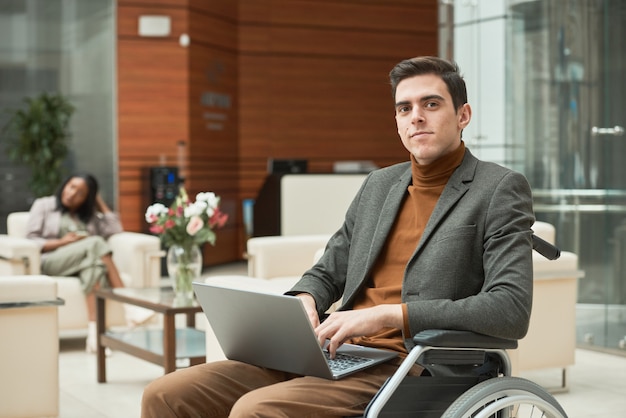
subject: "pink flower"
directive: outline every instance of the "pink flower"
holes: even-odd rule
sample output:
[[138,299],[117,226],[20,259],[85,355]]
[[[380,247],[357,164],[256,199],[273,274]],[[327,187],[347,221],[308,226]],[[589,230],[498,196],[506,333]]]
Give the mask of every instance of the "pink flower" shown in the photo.
[[164,225],[164,229],[169,229],[174,227],[175,225],[175,221],[171,219],[169,219],[165,221]]
[[193,236],[204,227],[204,223],[202,219],[198,216],[195,216],[191,217],[186,227],[186,230],[189,235]]
[[222,212],[218,209],[216,209],[214,213],[211,217],[209,221],[209,224],[211,228],[216,228],[214,227],[220,228],[224,226],[228,219],[228,215]]
[[148,229],[154,234],[160,234],[164,232],[164,228],[162,226],[158,225],[153,225]]

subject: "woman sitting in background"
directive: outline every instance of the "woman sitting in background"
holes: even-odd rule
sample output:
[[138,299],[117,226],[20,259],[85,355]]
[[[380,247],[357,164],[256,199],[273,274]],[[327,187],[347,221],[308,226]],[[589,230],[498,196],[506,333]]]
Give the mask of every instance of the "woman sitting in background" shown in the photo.
[[[112,252],[106,240],[112,235],[123,230],[118,217],[106,204],[98,192],[98,183],[92,175],[85,173],[71,175],[62,184],[55,195],[36,199],[31,207],[27,230],[27,237],[37,242],[42,252],[41,263],[41,274],[53,276],[79,276],[86,298],[89,321],[86,348],[88,352],[96,352],[95,297],[93,290],[102,287],[124,287],[118,270],[112,260]],[[128,305],[126,310],[127,321],[133,325],[147,320],[150,315],[148,311],[140,312],[136,309],[130,312]]]

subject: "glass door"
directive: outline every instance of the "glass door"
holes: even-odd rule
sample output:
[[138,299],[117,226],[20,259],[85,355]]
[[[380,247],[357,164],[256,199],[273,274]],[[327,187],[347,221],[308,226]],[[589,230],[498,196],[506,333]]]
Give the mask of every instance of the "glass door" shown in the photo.
[[618,352],[626,354],[626,160],[626,45],[626,2],[619,0],[547,0],[543,1],[512,1],[510,32],[510,101],[512,113],[511,132],[515,143],[524,145],[525,172],[534,190],[536,218],[554,224],[557,230],[557,244],[561,249],[578,254],[580,267],[586,275],[580,279],[577,310],[577,340],[579,345]]
[[98,179],[103,197],[110,205],[114,202],[117,174],[116,140],[115,31],[115,0],[0,0],[0,197],[0,233],[6,233],[6,217],[11,212],[29,210],[34,197],[27,185],[32,174],[26,165],[9,160],[5,149],[9,133],[2,131],[12,111],[24,108],[24,99],[36,97],[43,92],[63,94],[77,108],[71,120],[70,153],[64,165],[68,172],[90,170]]

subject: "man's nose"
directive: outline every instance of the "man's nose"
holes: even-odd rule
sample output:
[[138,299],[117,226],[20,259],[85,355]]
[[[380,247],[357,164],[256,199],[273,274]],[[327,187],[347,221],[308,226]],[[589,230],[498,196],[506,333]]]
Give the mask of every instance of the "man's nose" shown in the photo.
[[417,106],[414,106],[412,110],[411,118],[413,122],[423,122],[424,120],[424,118],[423,113],[421,108]]

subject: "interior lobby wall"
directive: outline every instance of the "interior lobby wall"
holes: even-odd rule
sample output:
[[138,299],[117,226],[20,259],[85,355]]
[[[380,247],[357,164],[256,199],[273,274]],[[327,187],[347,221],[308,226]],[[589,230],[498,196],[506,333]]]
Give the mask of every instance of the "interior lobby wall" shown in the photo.
[[[186,33],[188,25],[188,11],[184,4],[177,0],[148,2],[119,0],[117,7],[117,105],[118,112],[119,210],[125,229],[138,231],[147,229],[143,217],[148,198],[144,191],[147,187],[148,168],[152,166],[175,164],[177,140],[189,138],[188,75],[189,50],[180,46],[176,34]],[[159,37],[143,37],[138,34],[138,18],[143,15],[166,16],[171,19],[171,35]]]
[[[162,165],[177,165],[185,177],[185,186],[193,193],[210,190],[222,196],[223,208],[231,215],[227,227],[219,231],[217,245],[205,251],[205,264],[216,264],[241,259],[245,245],[245,236],[241,213],[241,200],[255,197],[267,174],[267,159],[307,159],[310,172],[330,172],[336,160],[371,160],[380,167],[406,160],[407,154],[396,134],[393,106],[387,75],[396,62],[412,56],[437,54],[437,3],[430,0],[370,0],[366,1],[312,0],[203,1],[197,0],[118,0],[118,31],[117,40],[119,191],[120,210],[125,227],[130,230],[145,230],[143,213],[148,203],[145,192],[147,167]],[[144,15],[170,16],[171,30],[167,36],[155,37],[138,36],[138,18]],[[189,46],[181,46],[180,37],[189,34]]]

